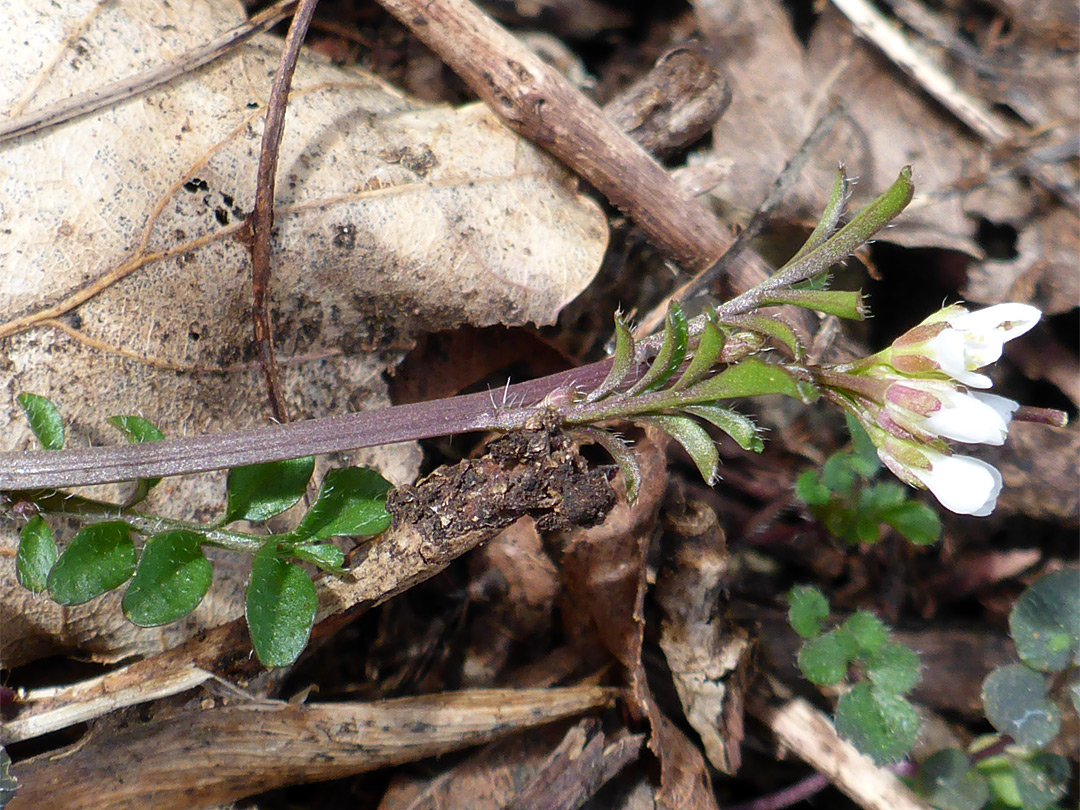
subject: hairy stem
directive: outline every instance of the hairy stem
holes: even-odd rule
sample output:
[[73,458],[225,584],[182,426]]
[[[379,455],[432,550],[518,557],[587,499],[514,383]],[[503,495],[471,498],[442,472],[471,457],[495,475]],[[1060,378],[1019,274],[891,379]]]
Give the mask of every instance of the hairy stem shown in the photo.
[[31,503],[41,512],[78,517],[94,522],[98,520],[118,520],[126,523],[138,533],[149,536],[167,531],[183,530],[198,534],[206,544],[223,549],[254,554],[270,539],[270,535],[256,535],[217,528],[209,528],[203,525],[156,515],[134,513],[115,504],[81,497],[50,489],[32,489],[9,492],[4,496],[14,503]]

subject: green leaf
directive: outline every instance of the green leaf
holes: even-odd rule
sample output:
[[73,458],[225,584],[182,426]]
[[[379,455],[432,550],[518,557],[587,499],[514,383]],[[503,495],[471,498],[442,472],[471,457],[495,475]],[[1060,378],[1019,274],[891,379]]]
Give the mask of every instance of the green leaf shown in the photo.
[[686,369],[676,382],[670,387],[674,391],[682,390],[703,379],[717,362],[724,348],[725,337],[716,324],[714,314],[710,312],[707,317],[690,362]]
[[993,810],[998,810],[1002,807],[1022,808],[1022,804],[1016,784],[1014,772],[1015,756],[998,755],[985,758],[978,761],[974,767],[986,778],[991,797],[991,806]]
[[[123,432],[130,443],[141,443],[162,441],[164,437],[160,430],[152,423],[144,418],[136,415],[118,415],[107,418],[107,422]],[[160,477],[138,479],[135,491],[131,494],[125,503],[126,508],[142,501],[153,487],[162,481]]]
[[887,643],[871,654],[866,666],[866,673],[869,680],[884,692],[900,695],[910,692],[920,680],[920,660],[917,654],[905,645],[897,643]]
[[893,185],[861,211],[846,225],[822,244],[806,252],[801,251],[796,259],[792,260],[770,279],[770,286],[775,289],[793,284],[824,272],[832,265],[849,255],[882,229],[904,209],[911,200],[914,190],[914,185],[911,180],[911,167],[907,166],[902,169]]
[[878,515],[871,510],[855,509],[854,514],[856,518],[854,526],[854,536],[847,538],[848,543],[870,545],[878,542],[881,537],[880,520]]
[[145,418],[135,415],[118,415],[107,418],[107,422],[124,433],[130,443],[140,443],[162,441],[165,437],[155,425]]
[[755,357],[748,357],[717,375],[693,386],[684,392],[685,404],[706,404],[715,400],[758,396],[772,394],[782,394],[801,400],[799,391],[794,379],[788,372],[776,365],[765,362]]
[[301,544],[288,547],[288,553],[300,560],[311,563],[324,570],[340,573],[344,570],[345,555],[343,551],[336,546],[328,543],[317,543],[315,544]]
[[635,343],[628,325],[620,313],[615,313],[616,346],[611,368],[604,381],[586,397],[586,402],[592,402],[597,401],[609,395],[617,389],[635,365]]
[[136,553],[128,525],[118,521],[93,524],[80,530],[52,568],[47,579],[48,592],[57,603],[69,606],[83,603],[126,582],[132,575],[135,567]]
[[222,521],[222,525],[238,520],[263,521],[290,508],[302,498],[314,468],[314,456],[239,467],[230,469],[228,474],[226,514]]
[[866,315],[861,292],[855,291],[811,290],[805,289],[782,289],[769,292],[764,300],[764,305],[794,305],[842,318],[856,320],[864,320]]
[[680,305],[672,300],[668,312],[661,346],[655,358],[644,375],[629,389],[628,394],[632,396],[638,393],[658,389],[675,373],[685,358],[688,344],[688,326],[686,317]]
[[821,633],[823,623],[829,616],[829,604],[827,599],[819,589],[812,586],[801,585],[791,588],[786,597],[789,604],[788,619],[789,623],[798,635],[805,639],[813,638]]
[[1018,794],[1023,806],[1024,810],[1044,810],[1066,795],[1071,774],[1068,760],[1059,755],[1045,752],[1035,752],[1029,758],[1017,760],[1014,765],[1014,774]]
[[718,478],[719,452],[711,436],[695,421],[685,416],[663,415],[642,417],[637,420],[654,426],[671,436],[684,448],[694,462],[707,485],[712,486]]
[[860,682],[840,698],[837,707],[835,722],[838,733],[863,753],[869,756],[879,765],[893,764],[902,760],[916,742],[920,725],[918,716],[913,706],[904,697],[883,691],[866,682]]
[[[859,510],[875,513],[875,518],[881,512],[903,504],[907,502],[909,489],[902,485],[890,481],[876,483],[861,489],[858,505]],[[857,461],[857,456],[848,453],[851,468],[854,469]]]
[[854,456],[852,465],[858,474],[866,478],[872,478],[882,466],[877,450],[865,429],[851,413],[845,412],[845,418],[852,440]]
[[819,474],[817,470],[810,469],[801,473],[796,482],[795,489],[796,496],[809,506],[824,506],[832,500],[832,493],[825,485],[821,483]]
[[835,230],[843,210],[850,186],[845,170],[842,165],[838,170],[829,198],[822,215],[815,228],[802,247],[788,262],[785,267],[794,264],[809,252],[822,245]]
[[1060,729],[1061,719],[1059,708],[1046,699],[1047,686],[1043,675],[1021,664],[1011,664],[994,669],[983,682],[982,699],[987,719],[999,731],[1012,737],[1020,745],[1033,748],[1041,748],[1054,739]]
[[989,801],[989,791],[985,777],[972,767],[968,756],[956,748],[938,750],[921,764],[915,779],[915,789],[939,810],[979,810]]
[[631,449],[621,438],[603,429],[591,427],[574,429],[571,434],[584,443],[596,443],[606,450],[622,473],[625,484],[627,500],[633,503],[638,494],[642,477],[640,467]]
[[881,520],[895,529],[909,541],[918,545],[928,545],[936,542],[941,535],[943,526],[940,518],[934,509],[916,501],[908,501],[900,505],[882,511],[880,515]]
[[16,398],[17,403],[23,411],[35,436],[43,448],[47,450],[58,450],[63,447],[65,434],[63,422],[58,410],[50,400],[42,396],[30,393],[21,393]]
[[685,406],[685,411],[710,423],[727,433],[743,449],[761,453],[765,446],[757,427],[752,420],[728,407],[712,404]]
[[849,496],[853,494],[856,482],[856,474],[852,468],[850,454],[840,453],[830,456],[822,467],[822,483],[830,490],[838,495]]
[[1080,569],[1070,568],[1043,576],[1023,593],[1014,605],[1009,618],[1010,630],[1020,658],[1032,668],[1049,672],[1062,671],[1075,659],[1080,641]]
[[290,535],[293,540],[319,540],[337,536],[371,536],[381,533],[390,525],[391,518],[385,508],[386,493],[393,487],[373,470],[356,467],[347,467],[330,470],[323,480],[317,499]]
[[726,319],[723,323],[740,327],[774,340],[788,349],[794,357],[801,358],[803,354],[803,347],[801,341],[791,325],[781,318],[773,315],[749,314]]
[[865,655],[878,651],[885,645],[889,638],[890,633],[889,629],[882,620],[868,610],[860,610],[850,615],[841,627],[851,634],[858,652]]
[[200,535],[189,531],[177,530],[154,535],[147,540],[135,574],[123,598],[123,610],[129,621],[138,626],[149,627],[171,623],[192,612],[198,605],[210,587],[212,579],[212,567],[202,551]]
[[34,515],[21,530],[19,547],[16,556],[16,573],[19,583],[29,590],[39,593],[46,589],[48,575],[58,557],[58,549],[51,529],[40,515]]
[[833,631],[806,641],[799,652],[797,659],[798,667],[806,679],[818,686],[830,686],[840,683],[845,679],[851,658],[849,651],[839,636]]
[[267,667],[288,666],[297,659],[307,643],[316,613],[318,601],[314,583],[299,566],[279,559],[276,542],[270,541],[254,557],[246,594],[245,613],[253,645],[260,662]]

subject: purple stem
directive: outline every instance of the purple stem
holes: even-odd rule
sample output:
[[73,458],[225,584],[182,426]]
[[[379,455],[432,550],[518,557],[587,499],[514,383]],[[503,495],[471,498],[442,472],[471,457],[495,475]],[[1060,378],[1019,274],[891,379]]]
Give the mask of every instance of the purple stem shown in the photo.
[[0,453],[0,490],[20,490],[88,485],[203,472],[213,470],[488,429],[509,430],[519,428],[539,411],[531,409],[557,388],[574,385],[589,389],[602,381],[612,361],[604,361],[511,386],[505,393],[506,401],[514,403],[513,407],[497,405],[505,395],[486,392],[290,423],[155,442],[54,451]]
[[804,779],[777,792],[735,805],[727,805],[725,810],[781,810],[808,799],[825,789],[830,783],[827,777],[819,773],[814,773]]

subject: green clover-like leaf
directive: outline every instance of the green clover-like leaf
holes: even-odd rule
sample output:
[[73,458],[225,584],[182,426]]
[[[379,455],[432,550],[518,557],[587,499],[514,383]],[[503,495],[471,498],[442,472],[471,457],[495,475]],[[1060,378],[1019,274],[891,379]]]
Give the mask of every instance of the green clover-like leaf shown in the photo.
[[795,490],[796,497],[811,507],[819,507],[824,506],[832,500],[833,494],[821,481],[818,471],[811,469],[800,474],[796,481]]
[[60,450],[64,444],[65,432],[63,421],[56,406],[47,398],[36,394],[28,393],[20,393],[15,400],[22,410],[28,421],[32,431],[43,448],[47,450]]
[[307,643],[317,610],[318,600],[314,583],[299,565],[280,560],[276,542],[270,541],[255,555],[246,593],[245,614],[254,648],[260,662],[267,667],[291,665],[300,655]]
[[889,629],[882,620],[871,612],[866,610],[859,610],[848,617],[842,625],[842,629],[850,633],[855,642],[858,652],[863,655],[871,654],[882,648],[888,641],[890,633]]
[[314,456],[306,457],[233,468],[228,473],[226,514],[221,523],[226,524],[237,520],[264,521],[295,505],[303,496],[314,468]]
[[798,635],[805,639],[809,639],[821,634],[824,621],[829,617],[829,604],[827,599],[819,589],[812,586],[800,585],[794,587],[787,593],[786,598],[789,604],[788,619],[789,623]]
[[1064,670],[1071,661],[1075,661],[1080,647],[1080,569],[1071,568],[1049,574],[1041,578],[1026,590],[1015,603],[1009,618],[1010,630],[1020,658],[1032,668],[1047,672]]
[[134,571],[137,556],[128,525],[118,521],[93,524],[80,530],[52,568],[47,579],[48,590],[53,599],[60,604],[69,606],[83,603],[126,582]]
[[[164,440],[162,432],[150,421],[140,416],[134,415],[119,415],[110,417],[106,420],[109,424],[124,433],[129,442],[134,443],[155,442]],[[151,489],[161,481],[160,477],[138,479],[135,491],[131,494],[125,503],[125,507],[129,507],[144,500]]]
[[323,480],[317,499],[290,535],[293,540],[321,540],[336,536],[370,536],[382,533],[390,524],[391,518],[385,507],[386,494],[392,486],[374,471],[356,466],[330,470]]
[[987,719],[999,731],[1009,735],[1021,745],[1033,748],[1041,748],[1054,739],[1060,729],[1061,717],[1058,707],[1046,699],[1047,684],[1043,675],[1022,664],[1013,664],[995,668],[983,682],[982,699]]
[[920,680],[920,660],[918,654],[903,644],[892,642],[883,645],[870,655],[866,664],[866,674],[870,681],[882,691],[900,695],[910,692]]
[[288,553],[296,559],[314,564],[322,570],[338,573],[342,572],[345,561],[345,554],[341,549],[329,543],[313,543],[311,544],[299,544],[288,547]]
[[915,501],[908,501],[880,512],[881,520],[895,529],[909,541],[918,545],[929,545],[937,542],[944,527],[937,512],[928,505]]
[[797,659],[798,666],[804,677],[815,685],[828,686],[836,685],[845,679],[852,656],[848,647],[834,630],[826,634],[809,639],[800,649]]
[[46,590],[48,574],[58,558],[58,549],[51,529],[40,515],[34,515],[21,530],[19,547],[16,556],[16,575],[19,582],[24,587],[36,593]]
[[840,698],[836,709],[835,723],[838,733],[879,764],[883,765],[898,762],[908,753],[916,742],[920,723],[915,709],[905,698],[893,693],[885,692],[866,682],[860,682]]
[[125,615],[133,624],[144,627],[162,625],[175,621],[192,612],[198,605],[210,587],[212,579],[212,567],[202,551],[200,536],[190,531],[176,530],[152,536],[147,540],[135,574],[124,595],[122,604]]
[[1060,755],[1039,751],[1026,758],[1018,758],[1014,765],[1014,775],[1018,795],[1025,810],[1044,810],[1066,795],[1071,775],[1071,769],[1067,760]]
[[989,790],[985,776],[972,767],[968,756],[958,749],[952,748],[937,751],[920,764],[915,780],[915,789],[939,810],[979,810],[989,801]]

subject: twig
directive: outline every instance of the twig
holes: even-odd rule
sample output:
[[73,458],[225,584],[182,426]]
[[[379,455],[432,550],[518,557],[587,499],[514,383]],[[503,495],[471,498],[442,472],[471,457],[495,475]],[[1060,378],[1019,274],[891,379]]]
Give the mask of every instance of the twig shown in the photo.
[[303,42],[318,0],[302,0],[291,23],[269,95],[258,167],[254,209],[249,219],[251,229],[252,285],[252,311],[253,331],[273,416],[280,423],[288,422],[288,410],[281,388],[279,372],[274,357],[273,335],[269,315],[271,270],[270,266],[271,240],[274,222],[274,200],[279,152],[291,84]]
[[330,779],[427,758],[489,741],[521,730],[611,705],[616,690],[592,685],[549,689],[479,689],[363,703],[294,704],[270,702],[165,708],[143,721],[124,724],[76,743],[65,751],[42,754],[13,767],[21,787],[12,807],[77,810],[84,808],[151,808],[183,810],[227,804],[248,795],[291,784]]
[[[831,0],[837,9],[847,17],[858,31],[958,119],[993,148],[1004,146],[1015,140],[1017,135],[1006,121],[958,86],[952,78],[915,49],[900,30],[866,0]],[[1080,210],[1080,199],[1073,190],[1065,187],[1043,167],[1025,159],[1023,164],[1025,172],[1042,187],[1076,210]]]
[[90,92],[79,95],[3,122],[0,126],[0,143],[75,119],[162,85],[179,76],[195,70],[225,55],[238,45],[272,26],[290,14],[298,0],[280,0],[272,6],[196,50],[181,56],[171,63],[160,65],[105,85]]
[[758,701],[748,702],[748,710],[777,736],[783,747],[791,750],[866,810],[930,810],[929,806],[918,797],[889,770],[875,766],[871,760],[839,736],[829,719],[803,699],[794,698],[777,707]]
[[436,53],[515,131],[547,150],[588,181],[644,230],[652,241],[692,271],[711,266],[731,240],[704,205],[685,198],[667,172],[631,138],[616,127],[599,108],[553,68],[544,63],[512,35],[467,0],[380,0],[381,4]]

